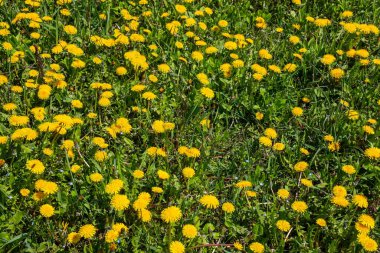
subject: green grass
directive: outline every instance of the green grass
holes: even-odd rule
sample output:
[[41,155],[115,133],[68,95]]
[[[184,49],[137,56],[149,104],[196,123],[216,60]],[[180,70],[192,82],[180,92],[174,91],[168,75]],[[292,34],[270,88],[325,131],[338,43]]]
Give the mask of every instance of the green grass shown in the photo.
[[[42,1],[39,7],[28,7],[24,1],[3,0],[0,9],[0,20],[9,24],[10,35],[0,37],[0,73],[9,80],[0,85],[0,136],[10,136],[0,147],[0,252],[110,252],[169,252],[171,241],[181,241],[188,252],[239,252],[232,245],[239,241],[244,247],[244,252],[252,252],[250,246],[254,241],[263,244],[266,252],[366,252],[357,238],[359,233],[354,226],[361,214],[371,215],[376,223],[367,236],[379,242],[380,175],[379,158],[371,159],[363,153],[369,147],[380,147],[379,124],[368,124],[369,119],[379,120],[380,106],[379,66],[372,61],[379,58],[379,34],[349,33],[341,27],[341,21],[380,25],[380,3],[348,0],[343,1],[305,0],[299,6],[290,1],[196,0],[192,3],[171,0],[151,1],[145,6],[133,1],[77,1],[61,6],[50,0]],[[82,119],[84,124],[76,124],[64,134],[41,132],[37,127],[44,122],[52,122],[59,113]],[[124,182],[122,192],[132,202],[125,211],[116,211],[110,204],[112,195],[105,193],[105,186],[116,177]],[[92,35],[114,40],[115,29],[129,37],[134,33],[144,35],[146,41],[108,47],[95,45],[91,40]],[[152,200],[147,207],[152,216],[151,222],[143,222],[132,205],[142,191],[150,193]],[[43,17],[49,15],[53,20],[41,22],[38,29],[29,27],[30,21],[24,19],[12,24],[12,20],[26,7]],[[36,192],[35,183],[39,178],[57,183],[60,190],[37,201],[31,196]],[[266,128],[274,128],[279,136],[273,141],[285,144],[284,151],[277,151],[258,143]],[[82,239],[77,243],[69,243],[68,234],[79,230],[84,224],[93,224],[98,230],[91,239]],[[224,42],[231,40],[221,33],[240,34],[254,41],[233,51],[224,48]],[[149,68],[144,71],[136,71],[130,61],[124,58],[125,53],[133,50],[145,55]],[[99,103],[102,91],[89,88],[95,82],[112,84],[111,107],[102,107]],[[173,204],[182,210],[182,218],[169,226],[159,217],[162,210]],[[186,15],[206,24],[207,30],[186,26],[174,7],[178,3],[187,7]],[[115,139],[105,131],[121,117],[127,118],[132,128],[131,133],[118,133]],[[62,40],[76,45],[84,51],[84,56],[75,56],[65,51],[55,55],[51,49]],[[345,186],[350,204],[346,208],[332,204],[333,188],[337,185]],[[58,89],[55,80],[47,80],[52,62],[59,65],[68,87]],[[105,242],[105,234],[119,221],[129,228],[128,233],[121,233],[114,244]],[[38,131],[38,137],[32,141],[11,139],[11,134],[24,126]],[[203,86],[195,76],[202,72],[207,74],[216,97],[208,99],[199,92]],[[233,62],[232,52],[245,62],[243,68],[233,68],[229,76],[220,71],[221,64]],[[345,53],[352,48],[369,50],[368,65],[362,66],[360,57],[348,58]],[[207,209],[198,202],[204,194],[216,195],[220,204],[217,209]],[[47,84],[53,88],[47,100],[38,96],[38,88],[27,87],[28,78],[38,85]],[[155,120],[175,123],[175,129],[156,134],[151,126]],[[39,159],[46,167],[42,174],[36,175],[26,168],[27,160]],[[123,8],[138,19],[139,26],[136,31],[123,30],[131,22],[120,15]],[[200,157],[190,158],[178,153],[179,146],[195,147],[200,150]],[[269,73],[260,81],[254,80],[251,65],[256,63],[264,67]],[[11,115],[27,115],[30,121],[23,126],[13,126],[8,122]],[[184,224],[194,224],[198,231],[194,239],[185,238],[181,230]],[[365,195],[368,200],[368,208],[356,207],[352,200],[355,194]],[[331,25],[321,28],[305,19],[309,17],[331,19]],[[146,151],[150,147],[164,148],[168,157],[150,157]],[[305,201],[309,208],[302,214],[294,211],[290,205],[297,200]],[[51,204],[55,210],[54,215],[47,219],[40,214],[42,204]],[[36,120],[30,110],[35,107],[45,107],[46,116],[42,121]],[[329,150],[325,135],[332,135],[340,145],[338,152]],[[175,20],[183,24],[176,35],[171,35],[165,25]],[[290,232],[281,232],[276,226],[277,220],[287,220],[291,226]],[[61,147],[64,140],[74,140],[73,157]],[[298,161],[306,161],[310,166],[305,172],[296,172],[293,167]],[[341,68],[346,72],[340,80],[332,78],[329,71],[334,68]],[[333,54],[337,60],[330,65],[323,65],[320,60],[326,54]],[[102,149],[92,143],[93,137],[102,137],[109,146]],[[185,179],[181,170],[186,167],[194,167],[195,177]],[[224,202],[232,202],[236,210],[231,214],[224,212],[221,207]],[[258,51],[266,48],[274,57],[270,60],[260,59]],[[192,32],[208,45],[197,46],[194,39],[186,35],[187,30]],[[289,199],[281,200],[276,194],[283,187],[291,193]],[[190,57],[193,51],[203,51],[204,59],[198,63]],[[353,165],[357,172],[350,176],[340,169],[347,164]],[[86,62],[85,68],[77,69],[70,66],[75,58]],[[104,161],[96,161],[95,152],[105,150],[109,157]],[[256,17],[263,17],[268,25],[265,29],[256,28]],[[67,24],[77,27],[76,35],[67,35],[63,29]],[[158,72],[157,65],[167,63],[172,70],[166,74]],[[216,31],[211,30],[221,19],[229,22],[228,26]],[[24,51],[25,57],[15,62],[9,62],[16,51]],[[170,180],[159,179],[156,172],[160,169],[170,173]],[[93,183],[89,176],[96,172],[102,174],[103,182]],[[145,100],[141,94],[148,90],[158,96],[152,101]],[[239,189],[234,184],[244,180],[251,182],[251,188]],[[195,12],[207,8],[213,9],[213,15],[196,16]],[[282,70],[287,63],[297,64],[296,70],[290,73]],[[141,93],[130,91],[135,84],[145,84],[145,90]],[[349,110],[359,111],[359,119],[353,120],[346,116]],[[210,55],[204,53],[207,46],[217,46],[218,53]],[[133,172],[136,168],[145,172],[143,179],[133,178]],[[71,101],[78,99],[85,105],[82,109],[71,107]],[[127,69],[127,75],[118,76],[115,69],[121,65]],[[301,42],[293,46],[288,40],[291,35],[299,36]],[[293,107],[302,107],[303,115],[299,117],[292,115]],[[17,109],[8,112],[4,106],[7,102],[17,104]],[[300,183],[300,178],[312,180],[313,186],[308,188]],[[273,63],[282,69],[281,75],[268,69]],[[318,218],[326,219],[327,227],[320,227],[315,223]],[[347,10],[353,11],[353,17],[345,19],[340,14]],[[363,132],[363,125],[372,125],[374,134]],[[43,148],[51,148],[55,153],[50,157],[43,153]],[[19,193],[22,188],[31,190],[29,196],[24,197]],[[246,197],[246,190],[256,191],[257,197]],[[31,68],[40,72],[35,78],[28,75]],[[41,39],[31,39],[31,32],[41,33]],[[70,9],[71,16],[64,16],[60,11],[64,8]],[[69,169],[76,163],[82,168],[75,173]],[[153,193],[151,187],[162,187],[163,193]],[[199,123],[206,118],[210,120],[210,128]],[[98,66],[91,60],[96,56],[103,60]],[[11,42],[13,49],[7,51],[3,42]],[[185,49],[176,48],[175,41],[183,42]],[[157,75],[158,82],[149,81],[150,74]],[[98,114],[96,120],[86,117],[91,112]],[[311,154],[303,155],[299,148],[306,148]],[[264,114],[262,121],[256,118],[257,111]],[[348,108],[341,104],[340,99],[350,102]],[[150,10],[153,14],[147,18],[141,14]],[[29,48],[34,45],[41,48],[36,53]],[[22,86],[22,92],[14,92],[14,86]],[[43,53],[50,53],[52,58],[42,58]],[[309,104],[302,101],[303,97],[310,98]],[[302,60],[295,57],[295,53],[302,54]],[[168,17],[160,17],[165,12],[171,13]],[[343,50],[344,54],[339,56],[336,50]],[[103,20],[98,15],[102,13],[107,17]],[[308,49],[305,53],[298,52],[302,48]],[[153,43],[158,50],[149,49]],[[281,34],[275,28],[284,28]]]

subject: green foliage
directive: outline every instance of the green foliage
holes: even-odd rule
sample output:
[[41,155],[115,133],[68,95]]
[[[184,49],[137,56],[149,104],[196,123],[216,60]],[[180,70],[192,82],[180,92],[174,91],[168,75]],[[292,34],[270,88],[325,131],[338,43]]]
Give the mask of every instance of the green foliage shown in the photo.
[[[237,242],[241,243],[244,252],[262,252],[253,249],[252,242],[260,242],[267,252],[361,252],[370,249],[369,238],[379,242],[380,168],[379,108],[380,104],[379,67],[379,39],[380,5],[379,1],[351,0],[332,1],[306,0],[299,5],[294,1],[203,0],[185,1],[140,1],[0,0],[0,149],[0,252],[182,252],[171,247],[174,241],[180,241],[188,252],[238,252]],[[111,202],[114,195],[106,191],[113,179],[120,179],[124,183],[117,194],[126,195],[131,202],[125,210],[117,210],[118,203]],[[361,230],[357,228],[362,213],[372,216],[376,224],[365,239],[358,239]],[[169,206],[179,206],[182,215],[178,221],[167,224],[161,216],[162,211]],[[344,206],[331,202],[337,185],[346,187],[348,204]],[[107,232],[113,231],[116,223],[124,223],[129,230],[118,233],[114,242],[108,241]],[[214,210],[199,202],[206,195],[215,196],[219,203]],[[197,227],[196,238],[187,238],[182,230],[185,223]],[[143,209],[146,213],[135,207],[142,194],[149,193],[151,198]],[[97,231],[87,239],[81,229],[86,223],[95,226]],[[298,212],[292,205],[295,201],[304,201],[308,206],[306,212]],[[51,186],[38,187],[38,180],[53,182],[59,187],[50,194]],[[43,173],[36,173],[38,165],[27,166],[35,158],[44,164]],[[24,127],[29,135],[35,129],[37,136],[31,138],[20,137],[18,131]],[[368,200],[368,206],[362,207],[354,199],[363,194]],[[327,18],[332,23],[322,27],[311,19]],[[280,220],[288,221],[291,228],[284,231],[275,223]],[[301,172],[294,170],[299,161],[307,162],[308,168]],[[356,170],[351,176],[342,169],[344,165],[352,165]],[[286,189],[291,195],[283,199],[278,195],[278,189]],[[321,60],[328,53],[336,58],[326,65]],[[228,40],[236,42],[238,47],[230,51],[225,44]],[[334,76],[331,72],[334,68],[345,71],[342,77]],[[231,214],[224,205],[228,201],[236,208]],[[166,63],[171,69],[166,74],[158,67]],[[208,55],[206,47],[217,47],[217,53]],[[203,60],[198,60],[192,55],[194,51],[202,52]],[[194,169],[195,174],[189,176],[182,170],[187,167]],[[43,205],[51,205],[55,212],[41,211]],[[298,36],[300,43],[290,43],[289,36]],[[72,240],[72,233],[79,233],[81,238],[78,242]],[[206,74],[209,84],[198,78],[200,73]],[[179,23],[176,33],[170,25],[174,20]],[[350,23],[356,31],[351,33],[343,22]],[[125,55],[131,52],[139,52],[142,56],[133,55],[132,60]],[[319,226],[316,219],[325,219],[327,226]],[[353,11],[353,17],[343,17],[342,12]],[[27,116],[29,122],[23,123],[16,116]],[[188,17],[195,20],[195,25],[186,25]],[[266,49],[272,57],[262,56],[262,49]],[[348,52],[352,49],[359,53],[351,58]],[[178,8],[179,3],[187,8],[183,14]],[[102,175],[98,183],[94,178],[96,172]],[[159,170],[167,172],[170,178],[160,175]],[[221,19],[229,22],[225,28],[220,23]],[[41,107],[43,112],[35,113],[32,109]],[[265,145],[264,136],[269,137],[270,145]],[[294,70],[286,69],[289,63],[294,64]],[[126,68],[126,74],[121,74],[119,67]],[[313,181],[309,187],[302,179]],[[44,131],[41,124],[51,124]],[[119,119],[127,119],[125,124],[120,124]],[[267,133],[270,127],[276,136]],[[74,105],[80,100],[84,107]],[[293,112],[299,106],[301,114]],[[111,87],[96,88],[99,84]],[[244,61],[240,67],[236,59]],[[329,134],[334,140],[325,140]],[[273,64],[281,71],[274,71]]]

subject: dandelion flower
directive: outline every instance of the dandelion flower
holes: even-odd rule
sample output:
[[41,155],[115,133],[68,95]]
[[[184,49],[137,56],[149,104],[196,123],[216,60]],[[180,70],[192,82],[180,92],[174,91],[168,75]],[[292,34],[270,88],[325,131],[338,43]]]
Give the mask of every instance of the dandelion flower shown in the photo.
[[255,114],[255,118],[258,120],[262,120],[264,116],[264,114],[260,112],[256,112]]
[[48,218],[54,215],[54,207],[48,204],[45,204],[40,207],[40,211],[41,215],[47,218]]
[[355,120],[359,119],[359,115],[360,116],[358,111],[354,110],[349,110],[348,112],[347,110],[347,115],[350,120]]
[[235,184],[236,187],[239,188],[245,188],[252,187],[252,183],[249,181],[248,181],[242,180],[244,181],[240,181]]
[[128,232],[128,228],[125,224],[121,223],[114,223],[116,224],[112,225],[112,230],[117,231],[115,232],[121,233],[124,229],[124,232],[128,233],[126,232]]
[[355,205],[362,208],[367,208],[368,206],[368,202],[367,198],[363,195],[359,194],[355,194],[352,199],[352,201],[354,204]]
[[274,143],[272,147],[273,149],[274,150],[279,151],[283,151],[285,148],[285,144],[281,143]]
[[93,173],[90,175],[90,179],[91,181],[97,183],[95,182],[99,182],[103,180],[103,176],[99,173]]
[[293,210],[299,213],[304,213],[307,209],[308,208],[307,204],[303,201],[294,201],[291,206]]
[[152,192],[157,193],[162,193],[163,191],[164,190],[160,187],[152,187],[151,191],[152,189]]
[[44,181],[41,187],[41,189],[44,193],[48,195],[56,193],[58,190],[59,189],[57,184],[55,182],[45,181]]
[[104,151],[100,150],[95,153],[95,157],[94,157],[96,161],[101,162],[107,159],[108,157],[107,153]]
[[116,74],[120,76],[123,76],[127,74],[127,69],[125,67],[119,66],[121,67],[117,67],[116,70]]
[[250,250],[251,250],[255,253],[263,253],[265,248],[264,249],[264,245],[258,242],[254,242],[249,245]]
[[91,224],[87,224],[80,227],[79,232],[80,236],[86,239],[88,239],[92,238],[95,234],[97,230],[96,227]]
[[152,125],[152,129],[153,129],[155,133],[164,133],[165,131],[165,130],[164,126],[165,122],[161,120],[155,120]]
[[233,50],[237,49],[238,46],[236,42],[230,41],[228,41],[224,43],[224,48],[226,48],[228,50]]
[[233,244],[235,246],[233,247],[239,251],[242,251],[243,250],[243,246],[240,242],[236,242]]
[[182,216],[182,212],[181,211],[178,207],[174,206],[170,206],[172,207],[165,208],[161,213],[161,219],[167,223],[172,223],[176,222],[180,220]]
[[331,76],[336,79],[341,79],[344,75],[345,74],[344,70],[343,70],[339,68],[335,68],[331,70],[330,73]]
[[331,200],[332,203],[338,206],[345,207],[347,207],[349,204],[349,202],[345,197],[333,196]]
[[110,183],[106,185],[105,190],[106,193],[111,194],[116,194],[120,192],[123,187],[124,183],[122,180],[118,179],[113,179]]
[[187,167],[183,169],[182,172],[183,176],[186,178],[192,178],[195,174],[195,172],[193,168]]
[[170,244],[169,248],[170,252],[171,253],[184,253],[185,251],[185,247],[181,242],[177,241],[172,241]]
[[289,222],[285,220],[278,220],[276,223],[276,227],[280,230],[284,232],[288,232],[290,230],[291,226]]
[[303,109],[299,107],[294,107],[292,110],[292,112],[293,116],[298,117],[303,115]]
[[79,242],[81,238],[80,234],[76,232],[73,232],[69,233],[67,237],[67,241],[71,244],[75,244]]
[[306,155],[306,156],[310,154],[310,153],[307,149],[303,148],[300,148],[300,152],[305,155]]
[[296,163],[293,168],[294,168],[294,170],[298,172],[302,172],[306,170],[309,166],[307,162],[303,161],[299,161],[301,162]]
[[332,152],[339,151],[340,149],[340,143],[338,142],[332,142],[328,144],[328,149]]
[[130,204],[130,200],[128,199],[126,195],[116,194],[113,196],[112,197],[111,201],[111,205],[115,210],[120,211],[122,211],[128,208],[129,204]]
[[142,98],[143,98],[149,101],[152,100],[154,100],[157,96],[152,92],[145,92],[142,94]]
[[364,132],[370,135],[376,134],[375,133],[375,131],[373,127],[366,125],[365,124],[362,128]]
[[170,69],[169,65],[165,64],[162,64],[158,65],[158,70],[163,73],[165,74],[170,72],[171,68]]
[[157,173],[158,177],[163,180],[169,179],[170,178],[170,174],[165,171],[161,170],[158,170]]
[[313,182],[311,180],[305,179],[301,179],[301,184],[307,187],[312,187],[313,186]]
[[370,147],[372,148],[367,148],[364,152],[365,156],[366,156],[371,159],[380,159],[380,148],[374,147]]
[[22,188],[24,189],[20,189],[20,194],[24,197],[28,196],[30,194],[30,190],[28,189]]
[[227,213],[233,213],[235,210],[235,208],[233,204],[229,202],[225,202],[224,204],[223,202],[222,209],[222,210],[226,212]]
[[363,248],[367,251],[372,252],[377,251],[378,247],[378,245],[376,241],[366,235],[364,235],[359,241]]
[[116,231],[112,229],[112,230],[107,231],[106,235],[105,236],[105,240],[107,243],[111,243],[116,241],[118,239],[119,235],[120,234]]
[[270,147],[272,146],[272,140],[269,138],[265,136],[261,136],[259,139],[259,143],[263,145],[263,146]]
[[190,239],[195,238],[197,235],[197,230],[195,226],[190,224],[187,224],[183,226],[182,231],[183,236]]
[[151,221],[152,215],[152,214],[149,210],[145,209],[140,209],[142,210],[138,210],[138,216],[143,222],[147,222]]
[[45,167],[42,162],[36,159],[32,160],[28,160],[26,164],[27,169],[31,171],[32,173],[37,174],[42,174],[44,172],[45,168]]
[[345,197],[347,194],[346,188],[342,186],[338,185],[337,185],[333,187],[333,192],[334,196],[341,197]]
[[64,25],[64,30],[67,34],[71,35],[75,35],[77,32],[77,30],[75,26],[70,25],[66,25],[65,27]]
[[375,226],[375,221],[371,216],[366,214],[363,214],[359,216],[358,221],[363,225],[371,229],[373,229]]
[[200,91],[202,95],[203,95],[207,98],[209,99],[213,99],[215,95],[213,90],[207,87],[202,87]]
[[321,227],[325,227],[327,224],[325,220],[321,218],[319,218],[316,220],[316,224],[320,226]]
[[192,51],[191,58],[198,62],[202,61],[204,58],[202,53],[198,51],[194,51],[193,53]]
[[207,208],[211,209],[215,209],[219,206],[219,202],[217,198],[215,196],[211,195],[204,195],[199,201],[201,204]]
[[246,191],[245,192],[246,196],[251,197],[256,197],[257,196],[257,192],[248,190]]
[[289,192],[288,190],[284,189],[279,189],[277,192],[277,196],[281,198],[281,199],[285,199],[289,198],[290,193]]
[[271,139],[276,139],[278,135],[277,134],[276,130],[272,128],[267,128],[266,130],[265,128],[264,135],[267,137]]
[[134,170],[132,174],[134,178],[139,179],[143,178],[144,176],[144,172],[141,170]]
[[355,170],[354,166],[350,165],[344,165],[343,167],[342,165],[342,170],[346,173],[350,175],[355,173],[356,172],[356,168]]
[[336,59],[333,55],[329,54],[324,55],[321,59],[321,62],[326,65],[329,65],[333,63]]
[[369,233],[371,229],[364,225],[359,222],[356,222],[355,224],[355,228],[359,233],[363,234],[367,234]]
[[299,43],[300,42],[300,38],[296,36],[293,35],[289,37],[289,42],[290,42],[294,45]]
[[292,4],[293,3],[297,5],[301,5],[301,0],[292,0]]

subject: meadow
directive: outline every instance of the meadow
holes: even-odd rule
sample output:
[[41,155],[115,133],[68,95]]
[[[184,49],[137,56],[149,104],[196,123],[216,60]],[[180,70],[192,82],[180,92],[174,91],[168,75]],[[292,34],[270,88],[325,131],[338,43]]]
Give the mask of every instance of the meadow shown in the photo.
[[0,0],[0,252],[132,252],[136,253],[289,252],[315,253],[324,252],[379,252],[380,228],[380,131],[379,127],[380,105],[380,1],[358,0],[327,1],[323,0],[161,0],[116,1],[112,0]]

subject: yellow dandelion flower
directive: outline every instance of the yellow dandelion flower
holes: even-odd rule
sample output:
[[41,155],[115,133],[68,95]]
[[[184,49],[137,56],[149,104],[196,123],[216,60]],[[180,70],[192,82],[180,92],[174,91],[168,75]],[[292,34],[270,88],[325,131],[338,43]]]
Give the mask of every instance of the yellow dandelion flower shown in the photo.
[[252,187],[252,183],[249,181],[240,181],[236,183],[235,186],[235,187],[240,188],[245,188]]
[[161,212],[161,216],[160,214],[162,220],[167,223],[173,223],[178,221],[181,219],[182,215],[181,209],[175,206],[171,206],[171,207],[166,208]]
[[364,152],[365,156],[366,156],[371,159],[380,159],[380,148],[374,147],[370,147],[372,148],[367,148]]
[[183,176],[186,178],[192,178],[195,174],[195,170],[193,168],[189,167],[185,167],[182,171]]
[[299,161],[301,162],[297,162],[294,166],[295,167],[293,167],[295,171],[300,172],[302,172],[306,170],[309,166],[309,164],[308,163],[304,161]]
[[40,211],[41,215],[47,218],[48,218],[54,215],[54,207],[48,204],[45,204],[40,207]]
[[203,95],[207,98],[209,99],[213,99],[215,95],[213,90],[207,87],[202,87],[200,91],[202,95]]
[[92,238],[95,234],[97,230],[95,226],[91,224],[87,224],[80,227],[79,231],[79,235],[84,238],[87,239],[88,239]]
[[375,220],[369,215],[365,214],[361,214],[358,219],[359,222],[363,225],[371,229],[373,229],[375,226]]
[[356,168],[355,170],[354,166],[350,165],[344,165],[343,167],[342,165],[342,170],[346,173],[350,175],[356,173]]
[[20,194],[24,197],[28,196],[30,194],[30,190],[28,189],[22,188],[24,189],[20,189]]
[[303,201],[294,201],[291,206],[293,210],[299,213],[304,213],[307,209],[308,208],[307,204]]
[[116,194],[114,196],[113,194],[111,201],[111,205],[114,209],[118,211],[122,211],[128,208],[129,204],[130,204],[130,200],[128,199],[126,195]]
[[264,135],[267,137],[272,139],[276,139],[278,135],[277,134],[276,130],[272,128],[267,128],[266,130],[265,128]]
[[119,236],[119,232],[116,231],[112,229],[112,230],[107,231],[106,235],[105,236],[105,240],[107,243],[111,243],[116,241],[117,240]]
[[197,235],[197,229],[194,225],[190,224],[187,224],[183,226],[182,231],[183,236],[187,238],[192,239],[196,237]]
[[260,138],[259,136],[259,143],[263,145],[263,146],[270,147],[272,146],[272,140],[269,138],[265,136],[261,136]]
[[277,192],[277,196],[281,198],[281,199],[285,199],[289,198],[290,194],[288,190],[284,189],[279,189]]
[[79,242],[81,238],[80,234],[76,232],[73,232],[69,233],[67,237],[67,241],[71,244],[75,244]]
[[370,252],[374,252],[378,250],[378,245],[376,241],[371,238],[367,236],[364,236],[360,241],[360,243],[365,250]]
[[303,109],[299,107],[294,107],[292,110],[292,112],[293,116],[298,117],[303,115]]
[[368,206],[368,202],[367,197],[366,197],[363,195],[359,194],[355,194],[352,199],[352,201],[354,204],[355,205],[362,208],[367,208]]
[[258,242],[254,242],[249,245],[249,249],[255,253],[263,253],[265,249],[264,245]]
[[103,180],[103,176],[99,173],[93,173],[90,175],[90,179],[91,181],[97,183],[95,182],[99,182]]
[[172,241],[169,246],[170,253],[184,253],[185,251],[185,247],[181,242],[177,241]]
[[276,227],[280,230],[284,232],[288,232],[290,230],[291,226],[289,222],[285,220],[278,220],[276,223]]
[[349,201],[344,197],[337,196],[333,196],[331,200],[332,203],[338,206],[345,207],[347,207],[349,205]]
[[367,234],[369,233],[371,229],[368,227],[364,225],[359,222],[356,222],[355,224],[355,228],[359,233],[363,234]]
[[163,180],[166,180],[170,178],[170,174],[165,171],[161,170],[158,170],[157,173],[158,177]]
[[105,192],[109,194],[116,194],[120,192],[123,187],[124,183],[122,180],[118,179],[114,179],[109,183],[107,184],[105,188]]
[[224,204],[223,202],[222,209],[222,210],[226,212],[227,213],[233,213],[235,210],[235,208],[233,204],[229,202],[225,202]]
[[343,70],[339,68],[335,68],[331,70],[330,73],[331,77],[335,78],[336,79],[341,79],[344,75],[345,74],[344,70]]
[[219,205],[219,201],[215,196],[211,195],[204,195],[199,201],[201,204],[207,208],[212,209],[216,209]]
[[37,174],[42,174],[44,172],[45,168],[45,167],[42,162],[36,159],[32,160],[28,160],[26,164],[27,169],[31,171],[32,173]]
[[316,221],[316,224],[320,226],[320,227],[324,227],[327,226],[327,222],[323,219],[322,218],[318,218]]

